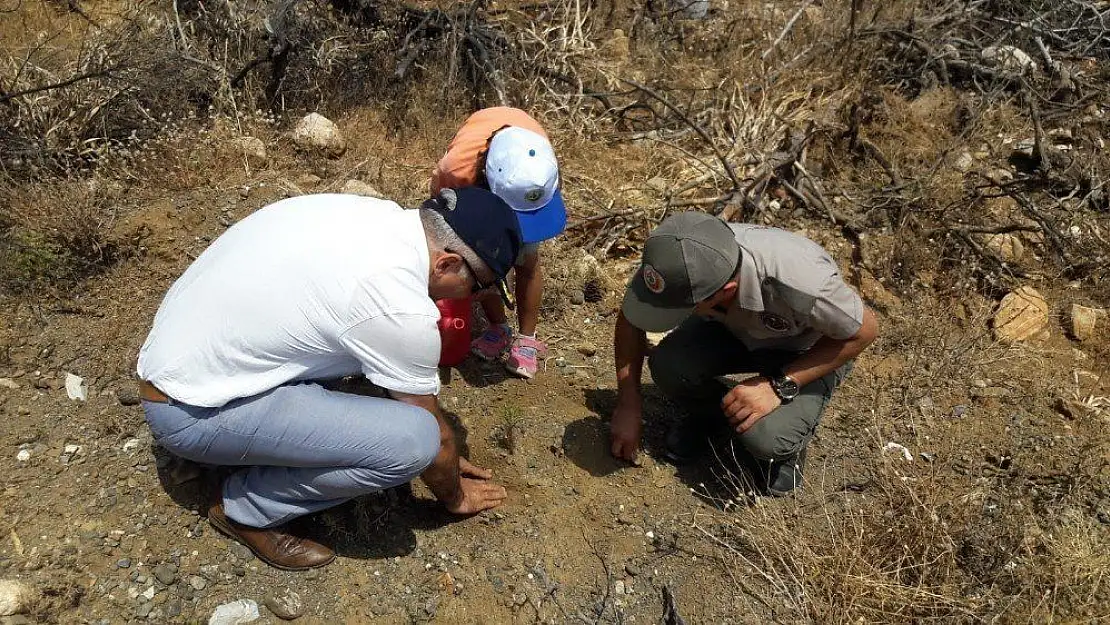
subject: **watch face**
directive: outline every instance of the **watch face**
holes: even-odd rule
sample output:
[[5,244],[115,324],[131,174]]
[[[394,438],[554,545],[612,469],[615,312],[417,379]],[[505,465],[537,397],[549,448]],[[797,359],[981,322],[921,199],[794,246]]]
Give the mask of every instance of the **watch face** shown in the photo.
[[785,399],[792,399],[797,396],[799,392],[799,388],[796,382],[787,376],[783,376],[775,379],[775,386],[777,389],[780,396]]

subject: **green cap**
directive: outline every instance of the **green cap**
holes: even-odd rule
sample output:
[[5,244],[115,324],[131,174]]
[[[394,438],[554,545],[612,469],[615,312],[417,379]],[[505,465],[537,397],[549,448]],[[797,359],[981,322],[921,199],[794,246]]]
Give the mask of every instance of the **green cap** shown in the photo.
[[732,230],[722,219],[700,212],[692,211],[669,216],[650,235],[644,246],[641,266],[628,285],[622,307],[623,315],[635,326],[647,332],[660,332],[672,329],[689,316],[696,305],[712,296],[734,276],[739,266],[740,250]]

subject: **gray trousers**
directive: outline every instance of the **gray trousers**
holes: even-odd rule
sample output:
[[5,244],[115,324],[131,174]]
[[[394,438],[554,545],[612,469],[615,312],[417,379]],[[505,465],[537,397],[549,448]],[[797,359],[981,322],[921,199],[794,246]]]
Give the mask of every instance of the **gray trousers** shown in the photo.
[[[653,380],[663,394],[677,403],[693,418],[710,420],[719,424],[725,419],[720,402],[731,386],[723,376],[740,373],[771,375],[798,357],[796,352],[768,350],[750,351],[722,323],[693,316],[667,336],[648,359]],[[825,407],[837,385],[848,375],[853,365],[849,362],[830,374],[803,387],[798,397],[768,414],[737,438],[753,457],[762,460],[784,460],[796,454],[813,436]]]
[[157,442],[175,455],[200,463],[245,467],[233,473],[223,484],[223,500],[227,516],[245,525],[263,528],[282,524],[296,517],[338,505],[349,499],[405,483],[422,473],[439,453],[440,431],[436,418],[425,410],[392,400],[331,391],[311,382],[280,386],[257,396],[236,400],[218,408],[202,408],[179,403],[143,402],[146,419]]

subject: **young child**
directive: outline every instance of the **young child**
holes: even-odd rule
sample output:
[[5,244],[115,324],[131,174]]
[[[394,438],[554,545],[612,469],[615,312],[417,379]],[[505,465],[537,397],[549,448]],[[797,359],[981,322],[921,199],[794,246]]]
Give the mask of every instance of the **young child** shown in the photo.
[[477,111],[468,118],[452,139],[433,173],[430,187],[433,196],[444,188],[457,188],[474,185],[488,188],[516,211],[525,246],[515,265],[516,277],[515,290],[519,331],[515,336],[508,322],[505,307],[497,295],[481,294],[480,301],[490,325],[486,332],[472,343],[472,353],[486,360],[503,358],[507,369],[513,374],[530,379],[537,373],[539,360],[546,354],[546,345],[535,337],[543,288],[538,250],[540,242],[553,238],[565,229],[567,217],[564,203],[560,193],[558,164],[546,133],[537,121],[522,110],[508,107],[494,107]]

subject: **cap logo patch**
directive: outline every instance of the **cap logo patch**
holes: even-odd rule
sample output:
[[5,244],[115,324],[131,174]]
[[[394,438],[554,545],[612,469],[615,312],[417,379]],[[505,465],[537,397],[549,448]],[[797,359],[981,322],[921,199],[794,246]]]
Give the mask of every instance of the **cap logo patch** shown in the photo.
[[772,313],[764,312],[760,314],[760,319],[764,326],[773,332],[780,333],[786,332],[791,327],[789,322],[785,317]]
[[535,202],[539,200],[542,196],[543,190],[536,188],[528,191],[525,195],[525,199],[530,202]]
[[665,288],[665,282],[663,278],[653,266],[649,264],[644,264],[642,273],[645,284],[650,291],[656,294],[660,294]]

